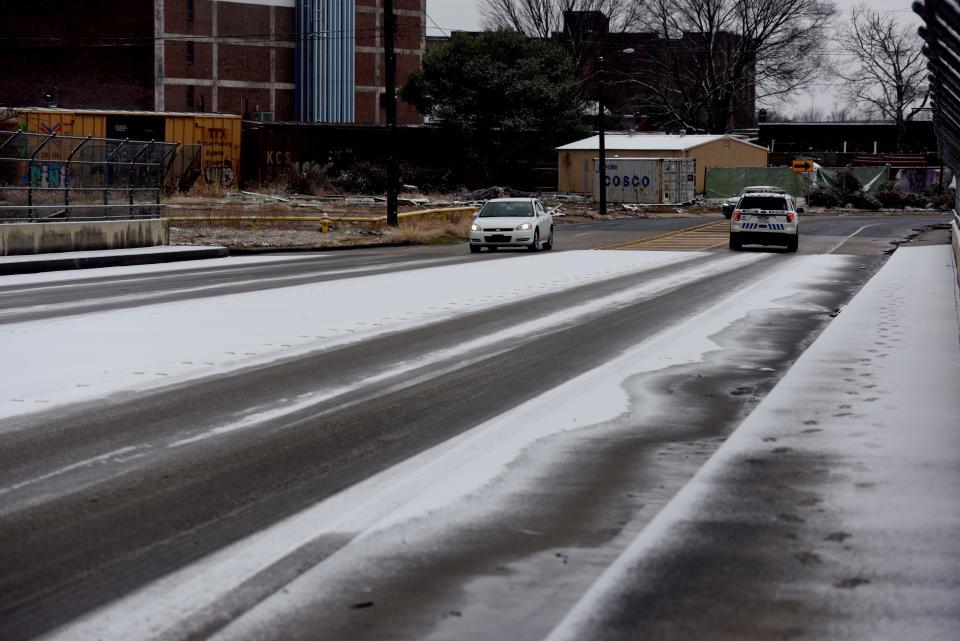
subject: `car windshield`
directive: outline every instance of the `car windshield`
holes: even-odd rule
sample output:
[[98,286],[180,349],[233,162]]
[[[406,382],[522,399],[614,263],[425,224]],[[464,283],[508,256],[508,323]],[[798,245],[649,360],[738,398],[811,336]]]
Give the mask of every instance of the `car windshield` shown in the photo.
[[738,208],[742,210],[750,210],[754,209],[767,210],[778,210],[782,211],[787,209],[785,198],[773,196],[759,196],[747,195],[742,198],[739,203]]
[[481,217],[529,217],[534,215],[533,206],[531,202],[527,201],[492,201],[485,204],[478,215]]

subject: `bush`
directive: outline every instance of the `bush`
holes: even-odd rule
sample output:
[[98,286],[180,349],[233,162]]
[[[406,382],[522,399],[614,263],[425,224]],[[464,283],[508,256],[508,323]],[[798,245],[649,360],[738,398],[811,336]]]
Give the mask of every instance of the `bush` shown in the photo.
[[865,210],[878,210],[883,208],[882,202],[874,195],[860,191],[856,191],[848,195],[847,203],[852,204],[854,208]]
[[317,195],[323,193],[327,188],[329,184],[327,173],[324,169],[309,169],[304,171],[293,168],[284,173],[279,182],[285,192],[294,194]]
[[827,208],[834,208],[842,205],[842,195],[835,189],[822,184],[816,184],[808,190],[806,196],[807,204],[811,206],[815,206]]
[[380,194],[386,192],[387,181],[386,170],[384,166],[359,161],[348,168],[342,169],[330,179],[330,185],[346,193],[355,194]]
[[954,207],[955,197],[955,190],[947,189],[935,185],[927,187],[920,193],[902,192],[897,190],[897,184],[890,182],[881,186],[878,192],[877,197],[885,208],[894,208],[901,209],[906,207],[948,209]]
[[861,192],[863,185],[855,176],[841,171],[838,175],[838,188],[840,192],[849,194]]
[[956,193],[954,189],[950,188],[945,188],[935,185],[927,188],[924,192],[924,199],[928,201],[928,206],[938,209],[951,209],[955,206],[956,198]]
[[857,209],[878,210],[884,206],[881,200],[876,196],[862,191],[862,184],[854,175],[841,173],[838,176],[838,187],[832,187],[822,184],[817,184],[810,188],[806,195],[807,203],[812,206],[817,206],[827,208],[843,208],[849,205]]

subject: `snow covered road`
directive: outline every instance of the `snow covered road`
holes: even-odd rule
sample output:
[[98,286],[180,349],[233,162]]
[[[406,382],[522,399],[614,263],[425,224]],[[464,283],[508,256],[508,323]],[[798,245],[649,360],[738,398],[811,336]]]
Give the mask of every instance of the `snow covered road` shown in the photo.
[[[268,289],[234,290],[248,275],[186,301],[160,297],[117,308],[0,324],[0,345],[21,364],[19,374],[3,382],[0,462],[0,634],[5,638],[132,638],[489,639],[546,637],[657,513],[697,471],[881,262],[870,257],[620,252],[565,252],[462,264],[414,263],[401,273],[324,272],[308,283],[293,273],[273,279]],[[5,311],[14,315],[59,303],[38,301]]]

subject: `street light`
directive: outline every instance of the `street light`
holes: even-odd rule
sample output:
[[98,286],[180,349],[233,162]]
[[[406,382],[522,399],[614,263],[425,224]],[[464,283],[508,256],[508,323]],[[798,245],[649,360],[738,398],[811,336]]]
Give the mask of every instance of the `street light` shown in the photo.
[[600,215],[607,215],[605,144],[604,101],[604,62],[603,57],[598,57],[598,119],[599,141],[599,174],[598,178],[599,182],[598,188],[599,194],[599,211]]

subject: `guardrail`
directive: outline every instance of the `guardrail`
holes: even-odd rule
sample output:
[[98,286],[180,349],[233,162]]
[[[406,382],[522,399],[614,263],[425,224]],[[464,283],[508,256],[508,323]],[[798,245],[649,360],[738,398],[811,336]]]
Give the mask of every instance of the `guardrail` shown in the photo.
[[922,2],[914,2],[913,8],[924,20],[925,26],[920,29],[920,34],[927,42],[924,52],[928,59],[931,99],[933,110],[933,120],[942,158],[957,174],[960,169],[960,34],[960,4],[955,0],[926,0]]
[[0,223],[44,222],[75,222],[126,219],[158,218],[165,204],[139,202],[124,204],[73,204],[68,207],[61,205],[10,205],[0,204],[0,211],[3,215],[0,219]]
[[0,222],[27,222],[69,220],[102,220],[116,217],[113,213],[125,207],[128,216],[157,218],[165,173],[179,146],[174,143],[65,136],[17,131],[0,133]]
[[[931,101],[933,109],[933,120],[941,155],[945,163],[953,169],[955,175],[960,175],[960,3],[956,0],[927,0],[913,3],[913,8],[924,20],[925,26],[920,29],[920,34],[927,42],[924,52],[928,59]],[[954,216],[952,223],[952,242],[955,258],[955,264],[958,268],[957,278],[960,283],[960,204],[955,203]]]

